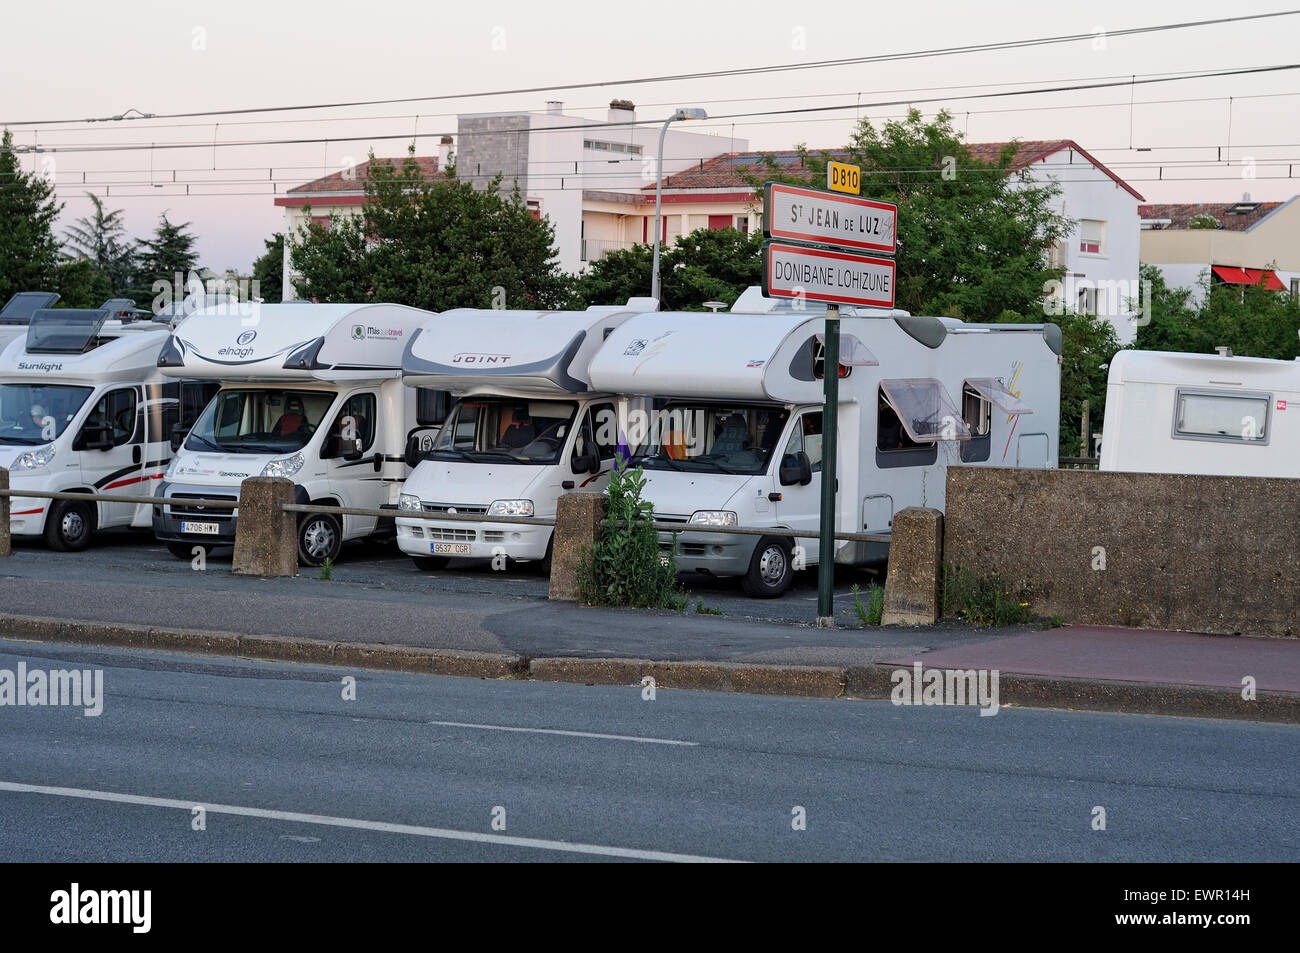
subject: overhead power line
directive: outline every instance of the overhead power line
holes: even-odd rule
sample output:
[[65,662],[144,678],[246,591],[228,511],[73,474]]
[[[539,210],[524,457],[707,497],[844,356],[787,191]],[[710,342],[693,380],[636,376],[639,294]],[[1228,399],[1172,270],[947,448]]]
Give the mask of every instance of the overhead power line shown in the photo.
[[0,121],[0,125],[11,126],[56,125],[89,122],[109,122],[227,116],[263,113],[320,110],[468,99],[597,88],[769,74],[1009,50],[1093,40],[1100,34],[1108,38],[1144,35],[1179,30],[1263,20],[1300,14],[1300,9],[1266,13],[1169,23],[1107,31],[1102,34],[1091,32],[956,46],[914,51],[822,60],[805,63],[793,63],[604,80],[600,81],[397,98],[164,113],[146,113],[134,108],[115,116],[85,118]]

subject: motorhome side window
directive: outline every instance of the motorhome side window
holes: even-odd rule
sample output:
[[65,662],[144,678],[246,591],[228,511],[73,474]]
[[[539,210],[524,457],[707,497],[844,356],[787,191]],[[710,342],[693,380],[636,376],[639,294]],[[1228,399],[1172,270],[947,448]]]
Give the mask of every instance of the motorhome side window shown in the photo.
[[134,389],[123,388],[110,391],[103,395],[87,416],[82,429],[83,440],[87,437],[95,440],[101,434],[107,435],[112,441],[112,447],[120,446],[130,441],[136,431],[137,405],[137,397]]
[[166,439],[175,425],[180,424],[187,430],[192,427],[213,396],[219,391],[220,385],[216,382],[204,381],[169,381],[163,385],[163,397],[166,402],[163,406],[160,433],[164,435],[161,439]]
[[451,403],[450,394],[446,391],[441,391],[421,386],[417,391],[417,423],[422,426],[429,426],[440,425],[447,419]]
[[973,437],[979,437],[987,435],[990,431],[991,419],[991,404],[968,384],[963,387],[962,404],[963,418]]
[[331,425],[330,431],[322,446],[323,456],[336,456],[342,449],[368,451],[374,442],[376,411],[376,399],[373,393],[350,395]]
[[601,404],[591,408],[589,419],[594,441],[597,446],[602,460],[609,459],[615,455],[617,444],[617,414],[613,404]]
[[92,393],[92,388],[57,385],[36,385],[7,383],[0,385],[0,445],[28,446],[49,442],[62,434]]
[[268,389],[224,389],[205,409],[191,431],[185,445],[188,450],[214,450],[241,453],[279,453],[299,450],[306,445],[322,422],[335,397],[333,393],[302,390]]
[[930,449],[932,445],[918,442],[911,439],[897,414],[881,391],[878,398],[878,414],[877,449],[882,452]]
[[[757,474],[765,472],[775,452],[789,416],[787,409],[771,406],[727,405],[700,403],[672,403],[659,412],[660,424],[653,428],[634,458],[635,463],[651,469],[670,469],[705,472]],[[663,424],[674,420],[678,424]]]
[[1263,444],[1267,443],[1268,416],[1272,398],[1264,393],[1251,395],[1184,391],[1180,389],[1177,393],[1175,408],[1174,434],[1181,438],[1242,441]]
[[793,431],[783,452],[783,457],[790,457],[802,451],[807,454],[814,473],[822,471],[822,413],[818,411],[803,414]]

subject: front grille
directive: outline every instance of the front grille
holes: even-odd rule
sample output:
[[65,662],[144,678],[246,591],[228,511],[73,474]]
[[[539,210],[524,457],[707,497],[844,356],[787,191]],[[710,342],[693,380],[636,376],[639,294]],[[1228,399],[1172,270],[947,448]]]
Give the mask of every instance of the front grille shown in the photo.
[[422,511],[429,513],[447,513],[453,510],[458,514],[469,515],[479,515],[486,514],[488,509],[486,505],[463,504],[434,502],[421,502]]
[[707,549],[706,544],[683,543],[681,546],[681,554],[685,556],[705,556]]
[[484,530],[484,541],[489,543],[498,542],[505,542],[505,531],[498,531]]
[[422,527],[414,526],[410,528],[410,535],[415,538],[424,538],[424,531]]
[[690,516],[684,515],[654,513],[654,521],[662,523],[689,523]]
[[[207,509],[197,506],[171,504],[170,509],[171,515],[178,516],[201,517],[206,520],[217,520],[228,521],[233,518],[234,511],[223,509]],[[221,494],[198,494],[172,493],[171,496],[176,499],[215,499],[237,501],[238,497]]]
[[429,539],[450,542],[474,542],[476,538],[476,531],[470,530],[431,527],[427,530]]

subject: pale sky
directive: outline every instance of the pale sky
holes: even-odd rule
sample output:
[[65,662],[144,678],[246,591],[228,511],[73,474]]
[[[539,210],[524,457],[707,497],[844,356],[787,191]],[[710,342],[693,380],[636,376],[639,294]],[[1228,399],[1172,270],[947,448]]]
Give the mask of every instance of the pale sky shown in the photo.
[[[328,110],[158,120],[32,125],[35,120],[105,118],[133,109],[156,114],[454,94],[813,61],[1075,33],[1094,35],[1125,28],[1291,9],[1285,2],[1225,4],[1203,0],[1074,3],[946,2],[793,4],[752,0],[746,4],[499,1],[494,4],[318,1],[299,5],[242,0],[202,3],[67,0],[57,4],[8,5],[0,48],[0,118],[22,146],[142,146],[138,151],[46,153],[22,159],[29,168],[52,168],[67,222],[88,212],[90,187],[124,210],[132,237],[148,234],[164,209],[173,221],[192,221],[203,266],[245,272],[283,219],[274,195],[367,155],[400,155],[416,132],[418,154],[436,154],[438,135],[456,130],[456,112],[543,110],[547,99],[563,100],[566,113],[602,119],[610,98],[632,99],[641,119],[661,119],[677,105],[702,105],[712,116],[805,106],[944,97],[919,106],[928,116],[946,103],[970,141],[1073,138],[1152,202],[1281,200],[1300,192],[1300,93],[1300,70],[967,102],[954,87],[993,92],[995,84],[1057,85],[1167,73],[1300,63],[1300,16],[1024,49],[740,77],[714,78]],[[850,111],[809,116],[737,118],[694,127],[749,139],[754,148],[843,146],[857,117]],[[212,148],[212,142],[272,139],[337,140],[325,143]],[[899,115],[904,107],[861,109],[873,119]],[[150,144],[193,143],[193,149],[150,149]]]

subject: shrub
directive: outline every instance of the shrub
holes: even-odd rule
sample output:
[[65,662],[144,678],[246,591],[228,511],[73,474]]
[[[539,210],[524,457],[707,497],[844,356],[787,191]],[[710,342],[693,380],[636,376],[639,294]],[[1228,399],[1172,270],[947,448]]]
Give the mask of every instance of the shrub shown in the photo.
[[884,588],[874,582],[869,585],[867,602],[864,606],[859,586],[855,582],[850,591],[854,601],[854,611],[861,626],[880,626],[883,612]]
[[677,568],[670,554],[665,561],[661,556],[657,532],[651,528],[653,521],[653,505],[640,497],[646,480],[640,467],[633,469],[614,469],[606,490],[608,499],[607,518],[594,545],[582,552],[577,574],[579,601],[588,605],[681,609],[686,603],[677,588]]
[[1028,602],[1011,592],[997,575],[976,576],[971,570],[944,564],[942,589],[942,603],[945,614],[959,616],[976,625],[1001,626],[1028,623],[1033,618]]

